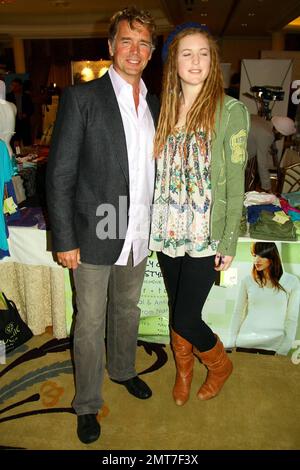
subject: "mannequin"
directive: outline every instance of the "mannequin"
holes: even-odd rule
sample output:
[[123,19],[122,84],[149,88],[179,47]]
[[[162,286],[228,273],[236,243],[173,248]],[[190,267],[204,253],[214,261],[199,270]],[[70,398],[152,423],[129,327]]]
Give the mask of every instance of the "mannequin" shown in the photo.
[[[13,152],[10,143],[10,141],[15,132],[15,126],[17,109],[15,104],[10,102],[6,101],[5,96],[6,86],[4,81],[0,80],[0,138],[6,145],[10,158],[12,158]],[[25,192],[23,184],[21,177],[17,175],[12,177],[15,192],[18,204],[22,202],[26,199]]]
[[0,137],[6,144],[10,157],[12,157],[13,152],[10,143],[11,138],[15,132],[15,125],[17,109],[15,104],[10,102],[6,101],[5,97],[6,95],[6,86],[4,82],[0,79]]

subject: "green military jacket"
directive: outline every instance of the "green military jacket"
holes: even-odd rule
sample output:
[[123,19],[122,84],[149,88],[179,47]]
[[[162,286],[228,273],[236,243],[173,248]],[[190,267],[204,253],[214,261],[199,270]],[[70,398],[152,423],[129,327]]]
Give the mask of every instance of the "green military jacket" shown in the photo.
[[211,227],[211,240],[219,240],[218,251],[223,255],[235,256],[243,205],[244,191],[244,176],[247,159],[247,141],[250,124],[249,115],[247,108],[243,103],[226,95],[222,105],[218,109],[216,114],[215,129],[212,139],[211,175],[212,197],[211,215],[210,219]]

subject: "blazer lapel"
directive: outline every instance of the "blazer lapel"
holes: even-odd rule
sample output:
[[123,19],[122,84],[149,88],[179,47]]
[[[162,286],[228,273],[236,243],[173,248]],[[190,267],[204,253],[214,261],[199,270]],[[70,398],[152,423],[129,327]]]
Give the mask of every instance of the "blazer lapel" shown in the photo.
[[[109,75],[107,72],[99,81],[101,84],[101,90],[99,87],[99,91],[101,94],[100,98],[103,109],[103,115],[107,117],[107,121],[111,138],[115,151],[115,155],[124,174],[127,183],[129,186],[129,175],[128,158],[126,140],[125,132],[121,115],[118,104]],[[159,104],[156,97],[148,93],[146,99],[156,127],[157,124],[159,111]]]
[[127,183],[129,186],[129,178],[128,157],[127,150],[125,133],[122,119],[118,104],[108,73],[106,73],[101,79],[103,86],[101,90],[101,101],[103,105],[103,112],[106,117],[107,115],[107,121],[112,142],[115,149],[115,155],[124,174]]

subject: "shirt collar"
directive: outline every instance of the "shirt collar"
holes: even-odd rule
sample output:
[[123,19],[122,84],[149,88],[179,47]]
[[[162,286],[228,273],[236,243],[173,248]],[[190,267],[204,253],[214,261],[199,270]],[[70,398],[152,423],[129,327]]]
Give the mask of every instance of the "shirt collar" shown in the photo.
[[[131,85],[124,79],[121,76],[114,68],[113,65],[110,65],[108,72],[113,85],[113,87],[117,97],[120,95],[122,88],[126,87],[130,87],[132,90],[132,85]],[[147,88],[143,80],[141,78],[140,83],[140,92],[144,98],[146,98],[147,92]]]

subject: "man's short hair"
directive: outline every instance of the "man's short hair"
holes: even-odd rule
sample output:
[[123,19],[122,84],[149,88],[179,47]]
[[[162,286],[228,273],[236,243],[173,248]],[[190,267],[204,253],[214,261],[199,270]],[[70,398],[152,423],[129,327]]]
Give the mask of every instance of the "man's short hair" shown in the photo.
[[155,45],[156,39],[156,27],[153,16],[148,11],[140,10],[133,6],[132,7],[128,7],[115,13],[112,17],[110,21],[109,32],[109,38],[112,43],[117,33],[119,23],[123,20],[127,21],[132,29],[134,29],[134,23],[137,22],[147,28],[151,34],[152,44]]

